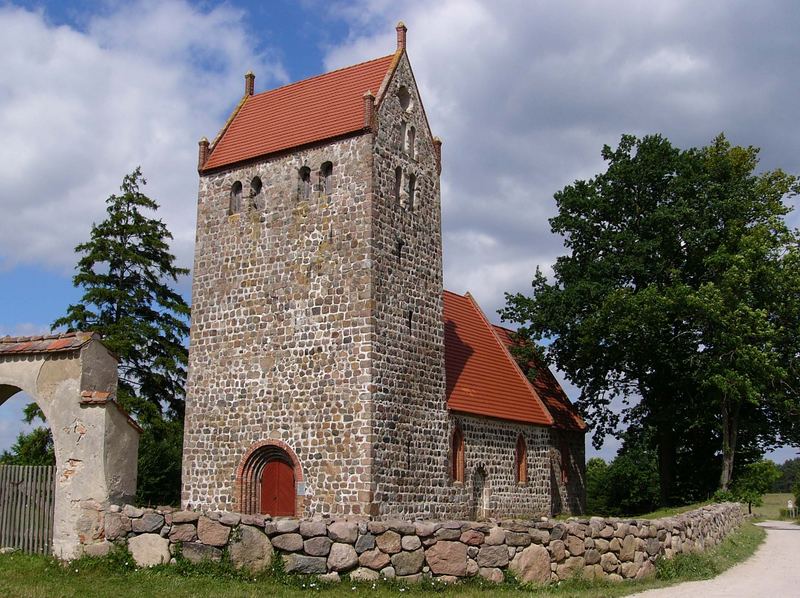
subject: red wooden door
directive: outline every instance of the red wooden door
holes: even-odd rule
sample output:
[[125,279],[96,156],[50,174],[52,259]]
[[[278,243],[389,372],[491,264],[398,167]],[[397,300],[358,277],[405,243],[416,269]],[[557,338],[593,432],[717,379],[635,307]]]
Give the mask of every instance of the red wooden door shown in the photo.
[[295,484],[293,468],[290,464],[280,460],[272,460],[267,463],[262,473],[261,482],[261,513],[273,516],[295,516]]

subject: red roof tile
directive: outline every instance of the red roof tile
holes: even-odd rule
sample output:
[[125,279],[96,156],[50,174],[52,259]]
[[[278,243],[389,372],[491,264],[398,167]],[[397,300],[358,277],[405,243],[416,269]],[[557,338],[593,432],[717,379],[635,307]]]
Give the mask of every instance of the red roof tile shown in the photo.
[[89,332],[73,332],[60,334],[20,337],[0,337],[0,354],[61,352],[77,350],[92,339],[99,339],[99,335]]
[[[545,364],[538,361],[532,364],[537,370],[536,378],[532,384],[537,394],[543,401],[554,420],[554,428],[578,431],[586,431],[586,425],[569,399],[563,389],[550,370]],[[499,338],[503,341],[508,349],[514,344],[513,331],[497,325],[493,325],[494,330]]]
[[463,296],[444,290],[445,355],[447,406],[453,411],[542,425],[552,425],[553,419],[522,372],[518,367],[505,346],[470,295]]
[[246,96],[211,150],[210,155],[202,170],[206,171],[296,147],[364,130],[364,94],[369,90],[376,96],[393,63],[395,54],[334,71],[252,96]]

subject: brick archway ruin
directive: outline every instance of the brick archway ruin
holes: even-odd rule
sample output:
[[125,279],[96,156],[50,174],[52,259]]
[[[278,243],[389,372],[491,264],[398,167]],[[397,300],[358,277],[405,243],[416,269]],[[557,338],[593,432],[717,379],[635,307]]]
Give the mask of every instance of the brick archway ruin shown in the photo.
[[136,491],[137,459],[140,428],[115,402],[117,383],[117,360],[100,341],[98,335],[90,333],[69,333],[58,335],[27,337],[0,337],[0,405],[19,391],[27,393],[41,408],[53,434],[56,464],[55,510],[53,532],[53,554],[59,558],[70,559],[81,556],[84,546],[104,541],[103,515],[109,504],[123,504],[132,500]]

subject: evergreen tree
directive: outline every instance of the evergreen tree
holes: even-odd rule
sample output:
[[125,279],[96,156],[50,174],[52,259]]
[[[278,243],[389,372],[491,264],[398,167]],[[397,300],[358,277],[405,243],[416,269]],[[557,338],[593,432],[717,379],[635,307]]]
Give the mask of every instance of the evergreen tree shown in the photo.
[[77,246],[76,252],[81,254],[73,284],[84,291],[81,302],[68,307],[66,315],[53,323],[53,327],[96,332],[102,335],[103,343],[119,357],[119,381],[117,399],[142,425],[144,432],[140,440],[138,497],[140,501],[160,504],[175,503],[179,498],[181,461],[182,427],[184,409],[184,390],[188,352],[185,343],[188,333],[189,306],[171,286],[189,271],[175,265],[168,243],[172,236],[163,222],[144,213],[158,210],[158,204],[141,192],[141,187],[146,183],[138,167],[131,173],[123,178],[120,195],[111,195],[107,200],[107,217],[103,222],[92,226],[90,240]]
[[188,334],[189,307],[181,296],[169,286],[189,271],[175,265],[168,243],[172,236],[163,222],[145,215],[142,211],[157,211],[158,204],[139,190],[146,183],[138,167],[123,179],[120,195],[111,195],[107,200],[107,217],[103,222],[92,226],[90,240],[77,246],[75,251],[81,255],[72,283],[84,291],[81,302],[68,307],[66,315],[53,322],[53,328],[65,327],[69,330],[95,331],[101,334],[105,345],[118,356],[120,377],[117,399],[144,424],[151,418],[161,419],[162,413],[181,420],[183,415],[183,393],[188,355],[184,342]]

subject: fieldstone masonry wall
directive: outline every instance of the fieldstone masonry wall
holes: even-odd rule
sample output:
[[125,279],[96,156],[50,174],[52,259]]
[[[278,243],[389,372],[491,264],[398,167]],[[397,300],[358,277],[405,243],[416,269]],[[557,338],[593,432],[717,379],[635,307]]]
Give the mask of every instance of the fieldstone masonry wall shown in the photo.
[[286,572],[319,575],[332,581],[347,573],[351,580],[395,579],[414,582],[429,576],[449,582],[478,575],[498,583],[508,571],[525,583],[547,583],[579,576],[590,579],[605,578],[618,581],[652,575],[656,558],[670,558],[679,553],[702,551],[716,545],[747,517],[743,506],[736,503],[723,503],[658,520],[592,518],[588,519],[483,522],[373,521],[269,519],[263,516],[146,509],[113,507],[105,516],[105,541],[84,547],[87,554],[106,554],[114,544],[126,544],[140,567],[172,562],[178,552],[189,561],[221,560],[226,551],[233,565],[258,572],[270,566],[276,554],[282,555]]

